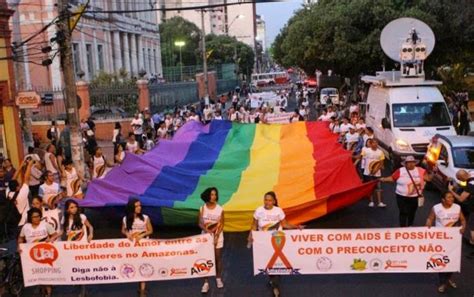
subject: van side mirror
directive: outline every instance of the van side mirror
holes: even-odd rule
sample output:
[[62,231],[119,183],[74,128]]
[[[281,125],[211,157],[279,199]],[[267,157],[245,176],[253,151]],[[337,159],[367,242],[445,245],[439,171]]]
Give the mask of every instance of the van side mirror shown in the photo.
[[444,160],[440,160],[442,159],[438,160],[438,165],[440,165],[446,167],[448,166],[448,162]]
[[381,124],[384,129],[391,129],[391,125],[389,121],[388,122],[387,118],[383,118]]

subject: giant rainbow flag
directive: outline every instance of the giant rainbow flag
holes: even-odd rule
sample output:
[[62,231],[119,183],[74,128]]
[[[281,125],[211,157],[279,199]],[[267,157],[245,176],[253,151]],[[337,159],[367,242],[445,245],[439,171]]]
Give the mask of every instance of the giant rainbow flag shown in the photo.
[[198,211],[203,203],[199,196],[207,187],[216,186],[219,191],[219,204],[223,206],[225,213],[225,231],[244,231],[250,228],[254,210],[263,203],[264,193],[272,190],[276,192],[279,204],[284,210],[290,222],[299,223],[314,219],[349,205],[370,194],[373,189],[374,184],[362,184],[353,165],[350,152],[346,151],[337,142],[337,137],[327,129],[327,124],[319,122],[299,122],[291,124],[242,124],[225,121],[214,121],[207,125],[191,122],[182,127],[172,140],[164,140],[151,151],[141,156],[128,154],[122,165],[111,170],[105,178],[91,182],[85,198],[80,204],[85,207],[95,207],[125,205],[130,197],[137,197],[159,223],[174,225],[187,224],[196,224]]

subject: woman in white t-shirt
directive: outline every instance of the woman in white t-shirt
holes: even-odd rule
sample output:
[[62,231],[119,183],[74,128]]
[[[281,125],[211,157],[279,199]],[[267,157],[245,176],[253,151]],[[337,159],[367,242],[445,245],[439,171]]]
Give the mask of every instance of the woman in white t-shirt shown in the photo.
[[[73,200],[67,200],[65,204],[64,211],[64,216],[61,220],[62,234],[65,234],[65,240],[68,241],[86,242],[90,243],[93,238],[93,228],[86,216],[79,211],[79,206],[77,202]],[[86,286],[81,284],[81,294],[78,296],[86,296]]]
[[[54,242],[58,238],[59,234],[47,223],[42,220],[42,214],[41,209],[33,208],[28,211],[27,218],[27,222],[22,228],[19,235],[18,240],[18,252],[21,253],[22,251],[19,244],[25,243],[46,242]],[[49,286],[42,286],[43,291],[44,289],[45,295],[43,296],[51,296],[52,290],[52,286],[48,285]]]
[[418,197],[422,202],[424,198],[422,196],[425,183],[431,181],[433,177],[433,173],[427,173],[425,169],[416,166],[418,162],[413,156],[408,155],[402,163],[404,166],[396,170],[391,176],[380,178],[380,181],[385,182],[396,182],[396,189],[395,191],[400,214],[399,215],[400,227],[408,227],[413,225],[416,211],[419,206]]
[[43,206],[42,198],[40,197],[33,197],[31,203],[31,208],[36,208],[41,210],[42,214],[42,221],[47,223],[52,227],[54,231],[60,233],[58,232],[62,229],[61,228],[60,224],[62,219],[62,214],[59,208],[50,209]]
[[[138,241],[144,238],[148,239],[153,232],[152,224],[148,216],[142,213],[142,209],[141,202],[137,199],[134,198],[129,200],[126,207],[126,215],[122,221],[122,234],[127,237],[131,241]],[[139,290],[140,296],[145,296],[146,286],[146,282],[139,282]]]
[[122,164],[122,163],[125,158],[124,144],[120,144],[116,146],[114,150],[114,159],[116,166],[118,163],[118,165]]
[[135,136],[131,131],[129,134],[129,135],[128,139],[126,143],[126,151],[132,154],[140,154],[143,152],[140,148],[139,143],[136,141]]
[[103,154],[101,147],[100,148],[99,146],[95,148],[95,152],[93,156],[91,157],[92,173],[92,177],[95,178],[101,179],[105,177],[108,171],[108,168],[113,166],[109,164],[104,155]]
[[[200,208],[198,223],[203,233],[209,233],[214,235],[214,239],[216,266],[216,284],[219,289],[224,287],[221,276],[222,276],[222,251],[224,239],[223,233],[224,221],[224,215],[223,208],[217,204],[218,200],[218,190],[214,187],[206,189],[201,195],[201,199],[206,203]],[[207,293],[209,290],[209,285],[208,278],[206,277],[200,293]]]
[[[460,232],[463,235],[466,227],[466,221],[464,216],[459,205],[454,203],[454,198],[453,194],[449,192],[445,192],[442,197],[441,203],[434,205],[429,215],[425,225],[429,228],[435,223],[435,227],[453,227],[458,226],[459,221],[461,225]],[[446,272],[442,273],[439,273],[439,278],[438,293],[444,293],[447,287],[457,288],[457,284],[452,280],[453,272]]]
[[64,216],[61,221],[61,225],[63,226],[63,232],[66,236],[66,241],[70,241],[89,242],[93,239],[93,228],[86,216],[79,211],[79,206],[77,202],[73,200],[67,200],[65,204],[64,211]]
[[[257,208],[254,213],[252,226],[248,238],[248,247],[250,247],[253,241],[252,234],[253,231],[271,231],[285,229],[302,229],[305,227],[302,225],[294,225],[287,222],[285,218],[285,214],[282,209],[278,207],[278,203],[276,195],[272,190],[264,195],[264,205]],[[279,285],[279,275],[270,275],[270,284],[273,290],[273,294],[276,296],[280,296]]]
[[82,199],[84,195],[81,188],[83,179],[78,174],[75,168],[74,168],[72,160],[66,158],[63,162],[61,169],[61,173],[62,177],[65,181],[66,189],[66,196],[68,197]]

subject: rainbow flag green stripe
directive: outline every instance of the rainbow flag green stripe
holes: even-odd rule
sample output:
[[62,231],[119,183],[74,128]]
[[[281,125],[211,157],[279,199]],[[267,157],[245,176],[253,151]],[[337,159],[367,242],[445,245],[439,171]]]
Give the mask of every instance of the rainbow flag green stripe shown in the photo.
[[[110,205],[124,204],[129,197],[139,197],[144,205],[152,208],[151,216],[154,220],[169,225],[196,224],[198,211],[203,203],[199,196],[207,187],[216,187],[219,191],[219,204],[223,206],[225,214],[225,231],[241,231],[250,229],[253,213],[257,207],[263,204],[263,197],[265,193],[272,190],[276,192],[279,204],[284,210],[289,220],[294,223],[304,222],[321,216],[351,204],[373,191],[373,184],[362,184],[352,163],[351,153],[343,149],[337,142],[337,137],[327,129],[327,124],[319,122],[299,122],[287,125],[247,124],[232,123],[227,121],[214,121],[205,127],[198,123],[187,123],[172,141],[164,142],[143,157],[134,157],[118,168],[114,169],[102,180],[93,182],[85,200],[86,206],[104,206],[104,201],[113,201]],[[144,182],[132,184],[134,194],[120,195],[119,191],[113,191],[112,187],[127,188],[128,173],[142,174]],[[99,194],[107,195],[109,188],[115,194],[113,199],[102,196],[99,200],[95,196]],[[137,181],[137,177],[130,177],[130,180]]]

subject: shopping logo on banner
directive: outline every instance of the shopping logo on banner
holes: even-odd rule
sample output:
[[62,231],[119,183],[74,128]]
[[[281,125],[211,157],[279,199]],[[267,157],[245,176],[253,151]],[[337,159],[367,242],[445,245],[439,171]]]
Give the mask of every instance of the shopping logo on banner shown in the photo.
[[131,242],[127,239],[95,240],[90,243],[69,242],[41,243],[21,244],[21,260],[25,286],[42,285],[70,285],[115,283],[207,277],[215,275],[215,269],[214,246],[212,236],[208,234],[183,238],[162,240],[145,240]]
[[[286,275],[293,274],[338,274],[349,273],[434,272],[460,272],[461,242],[460,228],[434,228],[418,227],[416,228],[358,229],[294,230],[272,232],[258,231],[253,231],[253,248],[254,274]],[[270,249],[274,253],[267,253]]]

